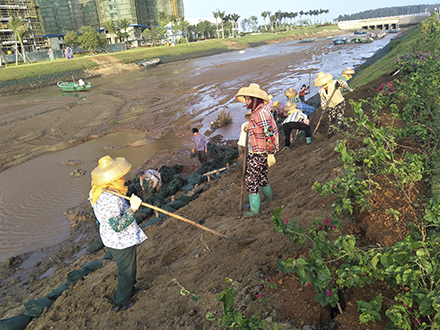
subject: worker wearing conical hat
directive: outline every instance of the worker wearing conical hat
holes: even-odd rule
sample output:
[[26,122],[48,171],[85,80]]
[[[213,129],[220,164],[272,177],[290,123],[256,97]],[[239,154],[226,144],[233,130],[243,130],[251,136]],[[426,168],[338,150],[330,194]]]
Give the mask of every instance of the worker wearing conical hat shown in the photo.
[[328,138],[329,138],[341,129],[342,124],[343,126],[345,107],[345,100],[340,91],[340,87],[348,87],[346,81],[340,80],[333,80],[333,76],[329,73],[319,72],[317,76],[314,80],[314,87],[322,87],[319,89],[319,93],[321,100],[321,105],[322,111],[328,111]]
[[283,121],[282,125],[285,136],[285,148],[289,150],[291,142],[290,144],[291,133],[293,129],[296,129],[304,131],[306,136],[306,141],[309,145],[311,142],[311,128],[309,124],[309,120],[307,115],[297,108],[297,104],[288,102],[285,108],[288,114],[286,119]]
[[315,109],[313,106],[309,105],[302,101],[298,93],[295,89],[291,88],[289,88],[284,93],[287,98],[287,102],[293,103],[297,103],[297,108],[307,115],[308,116],[312,115]]
[[[352,77],[352,76],[355,72],[354,70],[349,67],[346,68],[346,69],[342,71],[342,73],[341,77],[338,78],[338,80],[342,80],[348,83],[348,82]],[[350,92],[354,90],[347,85],[347,87],[343,87],[340,89],[342,93],[343,92]]]
[[273,200],[273,193],[267,177],[269,167],[276,163],[274,155],[279,149],[278,132],[276,122],[267,107],[269,100],[268,94],[264,91],[256,84],[251,84],[247,87],[241,88],[235,96],[236,100],[245,104],[247,109],[252,111],[249,120],[248,129],[249,139],[245,180],[245,185],[249,194],[250,212],[245,213],[246,216],[252,216],[259,214],[261,203],[260,194],[257,188],[260,186],[266,202]]
[[135,218],[135,213],[141,205],[141,199],[133,194],[128,205],[123,198],[111,194],[105,190],[113,191],[125,195],[128,189],[125,185],[124,176],[131,170],[131,164],[127,162],[125,158],[119,157],[113,159],[109,156],[104,156],[99,161],[99,165],[91,172],[92,182],[92,188],[89,195],[91,203],[96,219],[99,224],[99,230],[102,241],[111,255],[114,259],[118,268],[118,284],[113,296],[113,301],[115,304],[114,310],[118,310],[125,305],[132,294],[134,290],[134,285],[136,281],[136,245],[147,239],[147,237],[137,224]]
[[246,140],[247,128],[248,124],[250,115],[251,115],[251,111],[249,110],[245,115],[246,122],[242,123],[240,133],[239,139],[237,143],[239,155],[239,158],[242,165],[245,159]]

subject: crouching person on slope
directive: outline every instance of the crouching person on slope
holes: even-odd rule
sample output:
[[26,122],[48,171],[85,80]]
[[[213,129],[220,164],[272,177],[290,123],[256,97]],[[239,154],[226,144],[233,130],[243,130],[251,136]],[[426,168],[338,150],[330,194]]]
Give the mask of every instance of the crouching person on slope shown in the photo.
[[293,129],[301,130],[305,133],[306,141],[309,145],[311,142],[311,128],[309,122],[308,116],[303,113],[298,109],[296,107],[296,103],[287,103],[286,110],[288,114],[287,118],[284,120],[282,125],[285,136],[285,148],[288,149],[290,148],[290,143],[291,133]]
[[268,167],[273,165],[275,162],[274,154],[279,150],[278,133],[276,123],[270,111],[267,107],[269,100],[268,95],[265,91],[261,90],[259,85],[250,83],[249,87],[244,87],[239,90],[235,97],[237,101],[241,102],[246,104],[247,109],[251,110],[248,127],[249,140],[245,180],[245,185],[249,194],[250,212],[245,213],[246,216],[252,216],[260,213],[261,200],[258,189],[260,185],[266,203],[273,200],[273,194],[267,177],[268,171]]
[[89,195],[90,199],[96,218],[99,223],[99,230],[102,241],[116,262],[118,270],[118,281],[116,290],[113,296],[113,301],[115,304],[114,311],[118,310],[126,305],[130,297],[134,292],[134,285],[136,282],[136,245],[147,239],[147,237],[137,224],[135,218],[135,213],[141,205],[141,199],[133,194],[128,205],[123,198],[111,194],[105,190],[113,191],[123,195],[127,193],[128,188],[125,184],[124,176],[131,170],[131,164],[127,162],[125,158],[119,157],[113,159],[109,156],[104,156],[99,161],[99,165],[91,172],[92,182],[92,188]]

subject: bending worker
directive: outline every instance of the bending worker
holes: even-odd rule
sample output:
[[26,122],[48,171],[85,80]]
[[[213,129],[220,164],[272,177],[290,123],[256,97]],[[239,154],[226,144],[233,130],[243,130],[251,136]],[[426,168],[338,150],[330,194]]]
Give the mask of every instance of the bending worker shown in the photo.
[[260,195],[258,191],[258,186],[260,186],[266,202],[273,200],[273,193],[267,177],[268,171],[268,167],[273,165],[275,162],[274,154],[279,150],[278,132],[276,123],[271,113],[266,106],[269,101],[268,94],[264,91],[256,84],[250,84],[249,87],[244,87],[239,90],[235,97],[237,101],[245,103],[247,109],[251,110],[251,114],[249,120],[249,124],[247,129],[249,133],[249,140],[246,171],[245,178],[245,185],[249,194],[250,212],[245,213],[246,216],[252,216],[260,213],[261,202]]
[[113,296],[113,302],[116,304],[114,310],[118,310],[125,305],[130,297],[133,293],[137,270],[136,263],[136,246],[148,238],[137,224],[135,218],[135,213],[141,205],[141,199],[133,194],[128,205],[124,199],[103,190],[106,189],[125,195],[128,189],[125,185],[124,175],[128,173],[131,169],[131,164],[127,162],[125,158],[121,157],[113,159],[109,156],[104,156],[99,161],[99,165],[91,172],[92,182],[92,188],[89,195],[90,199],[96,218],[99,223],[99,231],[103,243],[117,264],[118,272],[118,281],[116,290]]
[[286,111],[288,111],[288,116],[284,121],[282,125],[285,136],[285,148],[288,149],[290,148],[290,143],[291,131],[294,129],[298,129],[304,131],[306,137],[306,141],[309,145],[311,142],[311,133],[312,133],[308,117],[298,109],[296,107],[296,103],[292,103],[288,102],[286,106]]
[[313,106],[307,104],[301,100],[296,90],[292,88],[288,88],[284,93],[287,98],[287,102],[293,103],[297,103],[297,108],[307,115],[307,116],[311,116],[313,113],[315,109]]
[[151,169],[147,170],[139,173],[139,180],[141,188],[142,188],[141,193],[144,192],[144,187],[143,182],[144,180],[149,182],[149,190],[153,193],[160,191],[162,184],[161,176],[159,172],[155,170]]
[[322,111],[327,110],[328,112],[328,138],[329,138],[341,129],[344,121],[345,104],[345,100],[341,93],[339,89],[341,87],[348,87],[346,81],[342,80],[333,80],[333,76],[329,73],[319,72],[317,76],[314,80],[314,87],[322,87],[319,89],[319,93],[321,100],[321,105]]
[[346,69],[342,71],[342,76],[338,78],[338,80],[342,80],[346,82],[347,82],[347,87],[343,87],[341,88],[341,92],[350,92],[354,90],[348,86],[348,82],[352,77],[352,76],[355,72],[354,70],[349,67],[346,68]]

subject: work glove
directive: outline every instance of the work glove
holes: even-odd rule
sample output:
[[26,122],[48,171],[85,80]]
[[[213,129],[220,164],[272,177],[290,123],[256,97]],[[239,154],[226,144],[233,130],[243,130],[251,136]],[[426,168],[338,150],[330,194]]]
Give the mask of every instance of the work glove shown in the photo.
[[268,154],[268,165],[269,167],[273,166],[276,162],[276,160],[274,154]]
[[140,206],[142,201],[141,198],[140,198],[134,194],[132,194],[130,200],[130,207],[135,213],[139,208]]
[[243,126],[243,132],[247,133],[248,131],[248,124],[247,124]]
[[336,89],[340,87],[341,87],[340,83],[337,81],[336,80],[335,87]]

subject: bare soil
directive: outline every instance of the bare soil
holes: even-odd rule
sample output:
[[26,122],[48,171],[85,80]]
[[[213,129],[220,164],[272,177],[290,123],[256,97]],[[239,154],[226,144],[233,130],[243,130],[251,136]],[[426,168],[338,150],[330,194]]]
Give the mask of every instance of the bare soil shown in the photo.
[[[360,325],[356,300],[368,300],[379,293],[390,298],[393,294],[392,290],[380,283],[365,288],[341,292],[343,314],[321,306],[314,301],[315,293],[311,287],[301,287],[295,277],[279,273],[274,266],[276,259],[306,255],[310,246],[294,244],[290,239],[275,231],[271,223],[271,213],[277,207],[284,206],[283,216],[287,219],[298,216],[303,227],[311,225],[316,217],[328,217],[332,211],[333,198],[320,196],[310,189],[315,181],[325,182],[341,175],[343,168],[334,149],[343,133],[327,138],[325,117],[310,146],[302,139],[295,139],[292,149],[280,151],[276,156],[277,164],[269,169],[269,179],[274,195],[274,201],[262,205],[261,215],[251,218],[243,217],[238,207],[240,197],[241,171],[238,167],[221,178],[210,183],[210,188],[194,201],[175,213],[235,239],[251,237],[258,238],[253,243],[242,245],[216,236],[171,217],[144,230],[149,239],[138,247],[138,282],[135,287],[143,290],[131,298],[132,307],[124,311],[113,312],[109,301],[117,285],[116,264],[112,261],[105,261],[103,267],[95,271],[63,293],[40,317],[33,319],[26,329],[55,329],[60,330],[85,329],[222,329],[214,322],[205,319],[207,311],[222,316],[221,303],[215,300],[225,288],[224,279],[230,277],[239,288],[236,305],[249,318],[256,312],[273,327],[274,322],[282,323],[284,329],[296,329],[305,325],[352,330],[385,329],[386,321]],[[124,119],[121,128],[139,132],[155,137],[171,127],[178,129],[183,139],[190,140],[190,118],[182,124],[170,124],[166,114],[153,111],[123,117],[137,101],[150,102],[156,97],[163,101],[173,96],[178,101],[186,99],[187,90],[159,85],[144,94],[133,85],[120,85],[106,96],[95,95],[72,105],[79,114],[73,122],[69,111],[56,110],[57,116],[48,126],[42,121],[25,120],[14,122],[15,127],[28,124],[29,139],[23,138],[23,134],[0,128],[0,143],[21,140],[2,152],[0,163],[4,169],[27,156],[17,156],[13,149],[18,147],[20,154],[35,155],[48,146],[66,147],[66,143],[74,144],[109,131],[108,121],[117,115]],[[25,302],[43,297],[66,281],[66,274],[104,256],[105,250],[75,258],[75,254],[94,242],[98,235],[96,226],[89,212],[90,208],[86,203],[66,213],[73,227],[70,240],[41,251],[42,257],[28,272],[19,270],[17,266],[26,259],[27,255],[11,259],[1,268],[0,297],[0,315],[2,319],[13,317],[22,313]],[[405,224],[414,220],[417,215],[409,213],[401,192],[383,181],[381,190],[373,197],[373,211],[343,216],[338,234],[350,233],[357,235],[360,244],[390,245],[401,239],[407,231]],[[364,99],[372,95],[381,83],[390,79],[385,75],[375,81],[346,95],[346,99]],[[250,71],[239,66],[219,67],[216,79],[221,80]],[[182,296],[175,280],[188,290],[194,290],[201,299],[197,304],[187,296]],[[187,171],[197,166],[196,160],[180,159],[170,158],[169,163],[183,164]],[[391,207],[404,215],[398,222],[384,211]],[[41,279],[36,279],[52,267],[57,267],[54,275]],[[265,281],[277,283],[278,289],[270,289],[263,285]],[[318,123],[320,110],[312,118],[312,127]],[[64,106],[62,100],[53,98],[59,109]],[[186,87],[196,86],[199,82],[194,78]],[[44,138],[35,138],[37,132],[44,132]],[[346,116],[353,115],[348,105]],[[159,123],[153,128],[149,125],[152,121]],[[264,300],[255,296],[264,292]],[[284,140],[281,135],[280,146],[282,150]],[[420,186],[419,192],[428,188]],[[254,65],[262,61],[256,58]]]

